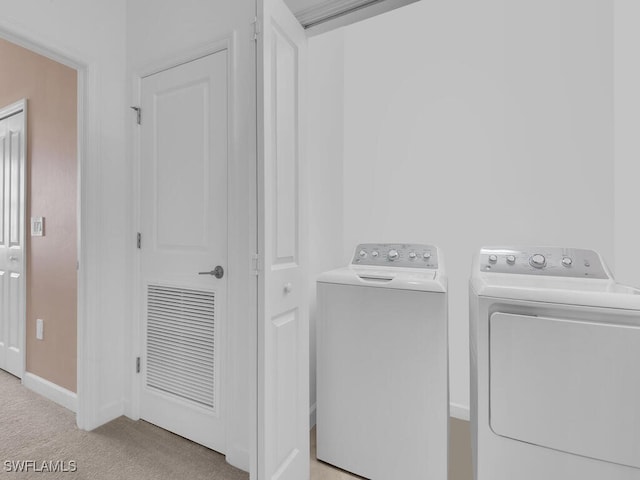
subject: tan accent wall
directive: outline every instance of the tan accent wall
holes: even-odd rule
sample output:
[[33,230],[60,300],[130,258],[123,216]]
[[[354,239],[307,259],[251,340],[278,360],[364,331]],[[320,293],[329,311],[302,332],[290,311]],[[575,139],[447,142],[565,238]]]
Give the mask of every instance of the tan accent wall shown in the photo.
[[[76,393],[76,375],[77,353],[76,343],[77,277],[76,267],[77,253],[77,71],[1,39],[0,40],[0,106],[5,106],[23,98],[27,98],[27,135],[28,147],[27,170],[27,220],[32,216],[45,216],[45,237],[30,237],[30,228],[27,224],[27,291],[26,370]],[[44,340],[36,340],[36,318],[44,319]]]

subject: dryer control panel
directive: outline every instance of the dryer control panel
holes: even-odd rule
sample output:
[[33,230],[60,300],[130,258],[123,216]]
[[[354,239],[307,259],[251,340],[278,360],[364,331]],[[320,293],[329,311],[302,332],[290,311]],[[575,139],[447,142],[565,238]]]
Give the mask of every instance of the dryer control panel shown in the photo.
[[352,263],[354,265],[363,265],[392,267],[415,268],[438,269],[438,252],[436,247],[431,245],[417,244],[398,244],[384,243],[382,244],[362,244],[358,245],[355,251]]
[[610,279],[598,254],[592,250],[554,247],[486,247],[481,249],[480,258],[480,270],[484,272],[524,274],[531,275],[604,279]]

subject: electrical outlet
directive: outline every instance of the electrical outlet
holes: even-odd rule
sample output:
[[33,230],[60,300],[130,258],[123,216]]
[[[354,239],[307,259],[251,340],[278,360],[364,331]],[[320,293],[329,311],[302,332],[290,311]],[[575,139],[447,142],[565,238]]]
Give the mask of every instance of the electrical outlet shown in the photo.
[[41,340],[43,340],[44,334],[44,321],[41,319],[37,319],[36,322],[36,339]]

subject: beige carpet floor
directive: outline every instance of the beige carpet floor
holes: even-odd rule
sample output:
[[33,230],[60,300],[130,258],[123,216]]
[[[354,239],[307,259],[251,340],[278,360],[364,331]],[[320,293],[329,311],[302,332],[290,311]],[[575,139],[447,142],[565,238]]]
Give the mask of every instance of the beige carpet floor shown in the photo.
[[[18,379],[0,370],[0,479],[34,479],[48,480],[57,479],[126,480],[248,480],[250,475],[227,464],[224,456],[143,421],[136,422],[124,417],[119,418],[91,432],[80,431],[75,425],[75,414],[24,388]],[[35,461],[42,470],[42,462],[71,461],[76,461],[77,469],[75,473],[28,472],[24,473],[8,472],[6,462]]]
[[[0,479],[29,479],[153,480],[248,480],[250,475],[227,464],[222,455],[143,421],[135,421],[121,417],[91,432],[80,431],[75,425],[75,415],[68,410],[24,388],[18,379],[0,370]],[[469,423],[451,418],[450,471],[448,480],[471,480],[469,429]],[[311,480],[343,480],[360,478],[315,460],[315,431],[311,431]],[[75,462],[78,471],[71,473],[30,471],[20,473],[7,471],[7,467],[22,461],[35,461],[41,471],[43,462],[67,462],[63,465],[69,470],[71,460]]]

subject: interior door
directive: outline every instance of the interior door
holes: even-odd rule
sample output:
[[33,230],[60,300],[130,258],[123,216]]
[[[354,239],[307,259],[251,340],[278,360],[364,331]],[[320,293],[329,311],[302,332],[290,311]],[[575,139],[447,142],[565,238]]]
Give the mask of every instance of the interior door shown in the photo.
[[17,106],[12,106],[0,111],[0,368],[18,377],[22,377],[24,369],[24,354],[23,350],[25,319],[25,307],[24,249],[25,241],[24,223],[25,189],[25,121],[24,102]]
[[227,209],[228,129],[228,50],[222,50],[197,60],[143,78],[141,96],[141,138],[140,259],[143,302],[143,355],[141,359],[142,385],[140,395],[140,414],[143,419],[220,452],[225,452],[224,383],[225,342],[227,299]]
[[301,480],[309,478],[309,330],[308,326],[305,175],[301,132],[306,45],[306,37],[302,28],[282,0],[264,0],[258,4],[261,26],[258,47],[258,127],[259,251],[264,263],[259,282],[258,353],[258,478],[274,480]]

